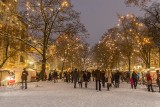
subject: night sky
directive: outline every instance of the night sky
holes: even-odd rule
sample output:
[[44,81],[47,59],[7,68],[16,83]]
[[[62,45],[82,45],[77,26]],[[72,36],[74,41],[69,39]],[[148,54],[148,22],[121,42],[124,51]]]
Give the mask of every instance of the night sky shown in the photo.
[[101,37],[107,30],[108,29],[113,27],[118,24],[116,23],[118,22],[117,15],[118,13],[124,15],[128,13],[133,13],[139,16],[140,15],[144,14],[143,13],[139,8],[135,7],[128,7],[124,4],[124,0],[71,0],[72,4],[74,5],[74,9],[79,12],[81,13],[81,21],[86,27],[90,35],[88,39],[87,38],[88,43],[92,46],[99,41]]

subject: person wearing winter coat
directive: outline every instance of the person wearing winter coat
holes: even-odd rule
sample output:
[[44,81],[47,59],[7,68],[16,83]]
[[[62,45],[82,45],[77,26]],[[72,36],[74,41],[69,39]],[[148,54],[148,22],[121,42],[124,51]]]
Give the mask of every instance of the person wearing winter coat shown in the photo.
[[70,83],[71,79],[71,75],[69,71],[66,73],[66,82]]
[[96,71],[95,69],[95,74],[96,86],[96,90],[100,89],[98,90],[101,91],[101,71],[97,69]]
[[71,71],[71,81],[73,84],[73,71]]
[[95,69],[94,71],[93,69],[92,74],[93,81],[95,81]]
[[76,84],[78,80],[78,72],[76,68],[73,72],[73,78],[74,84],[74,88],[76,88]]
[[118,70],[117,70],[115,74],[114,74],[115,86],[117,88],[119,88],[119,84],[120,74]]
[[132,76],[133,81],[134,85],[135,90],[137,86],[138,76],[135,71],[133,71]]
[[52,73],[50,72],[48,77],[48,81],[51,81]]
[[105,87],[105,83],[106,79],[105,75],[105,71],[102,71],[102,83],[103,89]]
[[79,71],[78,75],[78,79],[79,87],[81,87],[82,89],[83,79],[83,71]]
[[132,76],[130,79],[131,88],[133,89],[134,83]]
[[22,90],[24,87],[23,83],[24,84],[25,81],[25,89],[27,89],[27,82],[28,70],[27,72],[26,68],[24,68],[21,76],[22,82]]
[[89,75],[87,71],[85,71],[83,75],[83,80],[85,83],[85,88],[87,88],[87,86],[89,79]]
[[110,70],[106,73],[106,78],[108,79],[107,84],[107,90],[109,91],[110,88],[112,83],[112,74]]
[[156,81],[159,88],[159,93],[160,91],[160,73],[158,69],[156,72],[157,73],[157,77]]
[[150,71],[148,71],[146,75],[147,83],[148,87],[148,91],[150,91],[154,92],[152,85],[152,78],[150,74]]
[[91,72],[87,71],[88,77],[88,82],[91,81]]
[[57,70],[56,72],[56,68],[53,73],[54,84],[55,83],[56,83],[58,75]]

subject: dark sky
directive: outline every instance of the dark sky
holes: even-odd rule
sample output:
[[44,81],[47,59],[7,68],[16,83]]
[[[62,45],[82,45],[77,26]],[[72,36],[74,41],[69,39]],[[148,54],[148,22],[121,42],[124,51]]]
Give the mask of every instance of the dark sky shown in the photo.
[[91,45],[92,46],[99,41],[101,37],[106,31],[108,29],[116,25],[118,21],[117,16],[118,13],[124,15],[128,13],[133,13],[137,15],[139,15],[143,13],[139,8],[135,7],[128,7],[124,4],[124,0],[71,0],[73,5],[74,5],[74,9],[81,13],[81,21],[86,27],[90,35],[88,39],[87,40]]

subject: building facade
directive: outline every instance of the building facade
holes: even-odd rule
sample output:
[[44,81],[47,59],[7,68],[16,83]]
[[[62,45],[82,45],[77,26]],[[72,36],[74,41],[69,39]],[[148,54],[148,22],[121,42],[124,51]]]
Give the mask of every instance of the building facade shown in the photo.
[[[27,55],[25,53],[26,49],[26,45],[22,42],[19,40],[22,39],[22,40],[27,39],[27,25],[17,17],[18,13],[17,6],[18,1],[16,0],[0,0],[0,55],[0,62],[1,68],[6,68],[8,69],[16,67],[16,68],[20,67],[24,67],[26,64]],[[3,63],[6,59],[6,61],[3,65]],[[15,39],[18,38],[20,38],[19,39]]]

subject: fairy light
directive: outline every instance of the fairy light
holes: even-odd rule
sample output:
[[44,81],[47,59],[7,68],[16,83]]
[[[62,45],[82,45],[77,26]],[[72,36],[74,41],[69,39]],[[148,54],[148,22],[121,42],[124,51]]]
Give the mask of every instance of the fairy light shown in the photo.
[[53,11],[53,8],[50,8],[50,11]]

